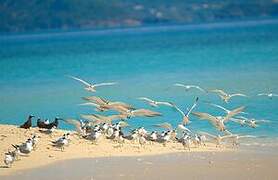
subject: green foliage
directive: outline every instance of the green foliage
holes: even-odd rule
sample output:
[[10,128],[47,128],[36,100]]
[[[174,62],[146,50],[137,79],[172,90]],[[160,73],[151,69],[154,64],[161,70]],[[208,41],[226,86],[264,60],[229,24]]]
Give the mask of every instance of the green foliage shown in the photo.
[[145,24],[166,23],[180,23],[203,22],[209,22],[226,19],[238,19],[264,17],[270,17],[277,16],[278,12],[278,1],[272,0],[247,0],[243,1],[225,0],[190,0],[113,0],[0,0],[0,32],[13,32],[32,31],[48,29],[89,28],[107,27],[128,26],[133,26]]

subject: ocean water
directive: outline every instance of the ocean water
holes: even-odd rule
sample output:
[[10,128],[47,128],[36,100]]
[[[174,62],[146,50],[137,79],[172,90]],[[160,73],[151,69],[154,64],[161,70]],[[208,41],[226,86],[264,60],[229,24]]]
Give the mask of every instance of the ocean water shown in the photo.
[[[269,99],[264,97],[257,97],[256,94],[270,91],[278,93],[278,20],[268,21],[206,24],[204,25],[149,27],[125,29],[72,32],[56,32],[35,34],[0,36],[0,124],[21,124],[29,114],[33,114],[44,119],[48,117],[51,121],[56,116],[64,118],[80,118],[80,114],[96,113],[92,107],[79,106],[78,104],[84,102],[81,97],[93,95],[99,96],[112,100],[120,100],[131,104],[138,108],[149,108],[161,112],[164,116],[153,118],[133,118],[128,121],[132,128],[144,126],[149,130],[153,129],[153,124],[168,122],[175,126],[181,121],[181,115],[167,107],[152,108],[135,98],[142,96],[146,96],[154,99],[173,102],[183,109],[191,105],[196,97],[200,97],[200,102],[195,111],[208,112],[214,115],[223,115],[222,111],[201,102],[210,101],[232,109],[242,105],[246,106],[247,117],[271,120],[255,129],[240,126],[232,122],[227,123],[227,127],[231,132],[243,134],[253,134],[259,136],[278,137],[278,98]],[[228,104],[223,103],[215,94],[206,94],[193,90],[186,93],[182,88],[174,87],[174,83],[196,84],[206,89],[221,88],[231,93],[238,92],[248,94],[250,98],[236,97]],[[73,75],[92,82],[119,82],[114,86],[99,88],[96,93],[86,92],[80,83],[67,77],[67,75]],[[207,131],[217,133],[207,121],[199,120],[193,116],[188,127],[196,131]],[[61,122],[61,128],[73,128]]]

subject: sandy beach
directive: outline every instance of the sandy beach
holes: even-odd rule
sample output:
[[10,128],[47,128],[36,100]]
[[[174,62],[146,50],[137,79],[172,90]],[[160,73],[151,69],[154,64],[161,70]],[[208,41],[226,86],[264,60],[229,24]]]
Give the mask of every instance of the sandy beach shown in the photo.
[[265,153],[237,151],[232,152],[206,152],[174,153],[152,156],[115,157],[93,158],[86,158],[61,161],[37,168],[26,170],[21,170],[9,176],[4,176],[0,179],[7,180],[14,180],[19,179],[24,180],[35,179],[46,180],[50,179],[69,180],[81,179],[84,180],[93,180],[112,179],[116,180],[121,179],[163,179],[167,180],[172,178],[177,179],[223,179],[232,180],[236,179],[243,180],[249,179],[256,180],[271,180],[277,179],[278,173],[276,170],[278,163],[278,156],[273,154]]
[[[104,138],[99,141],[98,144],[94,144],[90,141],[84,139],[74,134],[74,132],[62,130],[56,130],[50,135],[41,133],[38,128],[32,128],[28,130],[22,129],[12,125],[0,125],[0,143],[1,141],[0,151],[3,158],[5,153],[9,150],[13,150],[12,144],[19,144],[25,141],[34,134],[40,135],[40,139],[36,150],[32,151],[27,157],[20,156],[20,160],[14,162],[13,166],[10,168],[5,168],[5,163],[1,161],[0,175],[10,175],[18,171],[30,169],[43,166],[65,160],[73,159],[105,157],[113,157],[118,156],[122,157],[159,155],[163,154],[184,152],[188,154],[188,150],[184,150],[183,146],[179,143],[167,143],[166,147],[159,143],[147,144],[143,147],[135,143],[135,144],[127,140],[121,148],[118,143],[112,141]],[[69,145],[63,152],[59,149],[51,145],[51,141],[55,140],[66,132],[71,132],[71,141]],[[221,152],[234,151],[232,148],[216,148],[215,144],[207,143],[207,147],[202,147],[196,148],[192,147],[191,152]]]

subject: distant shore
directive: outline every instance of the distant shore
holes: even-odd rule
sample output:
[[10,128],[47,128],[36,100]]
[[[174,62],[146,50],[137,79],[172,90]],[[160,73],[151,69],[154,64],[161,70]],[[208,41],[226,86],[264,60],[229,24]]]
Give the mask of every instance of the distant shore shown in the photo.
[[[87,158],[110,157],[119,156],[123,157],[130,156],[143,156],[158,155],[172,153],[189,153],[188,149],[184,149],[180,143],[169,142],[165,147],[161,143],[147,144],[143,147],[136,143],[126,140],[121,148],[118,143],[112,141],[104,138],[100,140],[97,144],[93,144],[91,141],[81,138],[70,131],[60,130],[61,129],[55,131],[50,135],[41,133],[38,128],[33,128],[26,130],[13,125],[0,125],[0,141],[1,145],[0,148],[1,156],[4,157],[4,153],[9,150],[13,150],[12,144],[19,144],[24,142],[34,134],[40,135],[40,139],[36,150],[32,152],[26,157],[20,156],[20,160],[14,162],[11,168],[5,168],[5,165],[3,161],[0,162],[0,175],[9,175],[17,171],[22,170],[30,169],[65,160],[74,159]],[[66,132],[71,132],[71,141],[69,145],[63,152],[59,149],[51,146],[51,141],[55,140],[64,134]],[[235,150],[228,148],[216,148],[215,144],[208,142],[206,147],[194,147],[193,144],[190,152],[227,152]]]

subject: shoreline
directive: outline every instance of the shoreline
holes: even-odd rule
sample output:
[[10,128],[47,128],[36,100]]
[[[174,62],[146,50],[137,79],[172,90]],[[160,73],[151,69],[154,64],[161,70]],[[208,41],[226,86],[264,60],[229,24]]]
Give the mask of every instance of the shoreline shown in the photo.
[[0,176],[4,180],[14,180],[19,179],[24,180],[35,179],[46,180],[50,179],[69,180],[81,179],[85,180],[100,179],[156,179],[163,179],[168,180],[169,178],[182,179],[236,179],[240,180],[251,179],[276,179],[278,175],[276,168],[278,164],[278,156],[274,156],[270,154],[261,154],[254,152],[250,153],[241,151],[235,151],[231,152],[226,151],[221,153],[213,152],[201,152],[179,153],[173,153],[147,156],[109,157],[85,158],[60,161],[32,169],[25,170],[21,170],[9,176]]
[[[8,176],[17,171],[28,170],[53,164],[58,163],[62,161],[86,158],[119,157],[144,157],[148,156],[181,153],[188,153],[188,149],[184,150],[182,144],[173,142],[167,143],[166,147],[159,143],[147,144],[141,148],[139,144],[135,144],[129,141],[125,141],[123,147],[119,147],[119,144],[104,138],[99,141],[96,145],[88,140],[82,139],[76,135],[72,135],[70,144],[63,152],[59,149],[52,147],[51,142],[67,132],[73,133],[73,131],[69,131],[58,129],[54,131],[51,135],[41,133],[38,128],[32,128],[28,130],[18,128],[17,126],[11,125],[1,125],[0,126],[0,144],[1,142],[0,151],[3,158],[5,153],[9,150],[13,150],[11,144],[19,144],[26,141],[32,134],[36,134],[40,137],[37,148],[36,150],[31,152],[27,157],[19,156],[20,160],[14,162],[11,168],[4,168],[4,164],[3,159],[0,163],[0,176]],[[190,152],[232,152],[236,150],[227,147],[221,148],[216,148],[214,143],[207,143],[207,147],[192,147]]]

